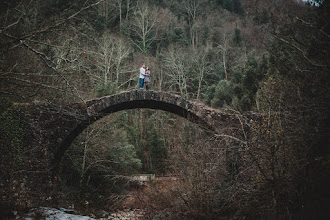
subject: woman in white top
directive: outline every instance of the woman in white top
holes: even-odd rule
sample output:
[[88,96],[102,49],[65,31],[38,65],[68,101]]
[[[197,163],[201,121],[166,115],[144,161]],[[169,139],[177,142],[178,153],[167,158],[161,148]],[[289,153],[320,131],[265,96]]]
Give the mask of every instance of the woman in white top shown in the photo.
[[150,82],[150,77],[149,79],[150,75],[150,71],[149,67],[146,67],[144,78],[144,82],[146,86],[146,90],[150,90],[149,89],[148,83]]

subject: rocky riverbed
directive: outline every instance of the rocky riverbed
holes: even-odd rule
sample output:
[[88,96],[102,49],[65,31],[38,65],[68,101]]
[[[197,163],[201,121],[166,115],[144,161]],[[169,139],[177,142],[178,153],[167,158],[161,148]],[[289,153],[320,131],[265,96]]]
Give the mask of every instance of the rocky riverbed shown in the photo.
[[95,219],[102,220],[110,219],[115,220],[122,220],[126,219],[135,220],[144,219],[144,211],[139,209],[132,209],[134,210],[127,209],[111,213],[104,211],[99,211],[96,213],[92,213],[88,216],[79,215],[75,210],[71,209],[59,208],[60,209],[45,207],[41,207],[32,209],[27,213],[22,216],[16,215],[16,219],[25,220],[45,219],[46,220],[97,220]]

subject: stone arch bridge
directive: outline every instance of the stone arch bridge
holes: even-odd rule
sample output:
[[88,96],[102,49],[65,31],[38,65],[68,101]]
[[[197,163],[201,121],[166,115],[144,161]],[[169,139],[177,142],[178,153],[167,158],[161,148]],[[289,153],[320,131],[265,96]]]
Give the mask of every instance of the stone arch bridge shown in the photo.
[[73,106],[71,107],[78,109],[83,109],[82,119],[75,121],[69,130],[66,135],[63,135],[64,139],[59,141],[53,164],[57,165],[57,161],[61,158],[65,151],[71,144],[74,139],[88,126],[92,123],[109,114],[123,110],[142,108],[161,110],[175,114],[184,118],[198,125],[207,130],[216,134],[232,136],[242,129],[242,122],[237,114],[231,114],[222,112],[216,109],[211,108],[203,104],[196,102],[186,100],[179,96],[170,93],[157,91],[137,89],[116,94],[86,101],[85,103]]
[[178,115],[218,135],[231,136],[236,135],[237,140],[243,137],[243,129],[244,124],[239,115],[226,113],[209,107],[198,102],[188,101],[177,95],[165,92],[137,89],[86,101],[83,103],[79,103],[57,107],[51,106],[41,103],[36,103],[20,107],[20,110],[24,109],[23,113],[29,112],[28,116],[32,123],[38,124],[40,133],[36,139],[46,147],[45,152],[50,160],[52,167],[56,167],[61,158],[74,139],[86,128],[91,124],[100,119],[112,113],[124,110],[140,108],[158,109]]
[[[231,114],[219,111],[206,106],[200,103],[186,100],[178,96],[166,92],[154,91],[148,91],[139,89],[124,92],[87,101],[83,103],[69,104],[61,106],[53,106],[45,103],[17,104],[13,109],[13,115],[22,122],[23,128],[25,132],[23,139],[23,149],[24,171],[20,172],[16,178],[14,186],[15,191],[0,191],[0,196],[6,193],[18,198],[11,198],[15,201],[28,201],[27,198],[36,197],[34,188],[39,187],[42,192],[47,192],[51,193],[56,184],[54,178],[59,163],[65,151],[79,134],[92,123],[112,113],[124,110],[142,108],[157,109],[173,113],[193,122],[215,134],[240,140],[244,140],[247,137],[245,131],[246,127],[242,116],[237,114]],[[43,201],[49,195],[40,194],[34,202]],[[39,205],[37,204],[24,204],[20,206]]]

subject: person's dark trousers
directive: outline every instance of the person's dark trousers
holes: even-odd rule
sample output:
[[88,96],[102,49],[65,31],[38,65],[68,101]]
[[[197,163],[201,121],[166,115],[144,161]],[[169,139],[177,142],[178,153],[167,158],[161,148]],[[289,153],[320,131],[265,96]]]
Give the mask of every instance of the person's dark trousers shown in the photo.
[[139,88],[143,88],[144,84],[144,79],[142,78],[140,78],[140,81]]
[[149,86],[147,84],[146,86],[146,90],[149,90]]

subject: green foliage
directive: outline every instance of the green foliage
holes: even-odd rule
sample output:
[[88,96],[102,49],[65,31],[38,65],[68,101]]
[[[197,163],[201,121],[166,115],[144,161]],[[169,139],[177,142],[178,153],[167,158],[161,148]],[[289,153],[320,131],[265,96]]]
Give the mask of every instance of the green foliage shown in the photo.
[[214,85],[210,85],[212,86],[209,86],[205,89],[204,94],[204,100],[207,105],[211,106],[211,102],[214,98],[215,93],[216,89],[216,86]]
[[97,17],[97,18],[94,22],[94,27],[97,31],[102,32],[106,30],[107,26],[106,22],[105,24],[105,20],[104,16],[103,16],[99,14]]
[[157,174],[162,173],[166,173],[167,167],[166,160],[167,162],[168,154],[168,150],[163,139],[160,139],[158,136],[157,131],[154,127],[151,131],[150,140],[150,146],[152,162],[153,166],[152,168],[152,172]]
[[105,83],[100,83],[96,86],[95,90],[97,94],[97,97],[101,97],[109,95],[116,94],[117,92],[117,87],[114,82],[110,81],[108,83],[104,84]]
[[[167,169],[168,149],[163,139],[159,138],[159,130],[155,128],[153,115],[149,114],[149,119],[144,125],[146,130],[142,134],[139,125],[136,121],[130,126],[127,127],[128,131],[128,135],[129,143],[134,144],[136,148],[138,158],[142,161],[142,167],[141,171],[145,173],[166,173]],[[135,121],[140,119],[135,118]]]
[[265,8],[261,11],[263,12],[256,12],[254,19],[253,19],[256,24],[259,25],[264,25],[269,23],[270,21],[270,16],[268,11]]
[[204,26],[204,28],[202,40],[202,45],[203,43],[204,47],[209,40],[211,35],[210,32],[210,28],[208,26]]
[[183,32],[182,28],[176,27],[173,29],[172,30],[169,35],[169,41],[172,43],[177,43],[182,44],[186,46],[188,46],[189,42],[186,36],[185,35],[184,30]]
[[247,62],[246,61],[245,73],[244,77],[242,81],[243,86],[249,90],[251,95],[256,93],[258,88],[258,84],[261,80],[264,74],[266,74],[266,72],[260,72],[259,69],[259,64],[255,56],[249,56]]
[[133,145],[135,146],[139,146],[140,144],[139,130],[137,122],[134,119],[133,124],[132,122],[130,126],[127,126],[127,134],[128,142]]
[[136,151],[135,147],[132,145],[124,145],[126,146],[121,146],[113,148],[111,148],[108,154],[109,154],[109,160],[111,160],[114,164],[112,167],[115,173],[119,174],[127,174],[129,175],[134,173],[134,171],[139,170],[141,167],[141,160],[137,158]]
[[78,188],[74,194],[78,193],[79,198],[90,200],[99,204],[105,202],[109,195],[113,193],[120,193],[125,189],[124,185],[129,181],[125,177],[133,174],[140,170],[141,166],[141,161],[137,156],[135,146],[128,143],[127,133],[125,131],[125,126],[127,123],[127,116],[125,112],[120,112],[115,118],[109,117],[103,119],[105,124],[96,122],[78,136],[63,157],[60,167],[59,176],[62,187],[70,192],[72,188]]
[[212,101],[211,102],[212,107],[218,108],[222,108],[225,107],[231,103],[233,97],[232,96],[232,86],[230,82],[231,81],[224,80],[220,80],[216,88],[214,97]]
[[261,81],[267,72],[268,68],[268,58],[264,55],[260,62],[253,56],[249,56],[245,64],[244,69],[240,66],[237,66],[230,71],[232,71],[231,80],[229,81],[225,80],[221,80],[217,86],[214,92],[214,97],[212,98],[211,105],[217,108],[222,108],[228,106],[241,111],[246,111],[250,110],[254,106],[253,103],[256,98],[256,94],[259,88],[260,81]]
[[233,41],[237,46],[241,46],[242,39],[241,32],[241,31],[238,27],[236,23],[235,31],[234,32]]
[[212,107],[221,108],[229,106],[237,110],[244,111],[251,110],[254,106],[254,101],[256,98],[256,93],[260,88],[260,84],[263,79],[267,73],[269,66],[269,59],[265,53],[260,60],[253,55],[249,55],[246,62],[245,61],[244,66],[238,65],[231,69],[231,79],[227,81],[228,80],[221,80],[215,88],[215,89],[211,103]]
[[239,14],[243,14],[244,12],[244,10],[241,4],[240,0],[212,0],[213,4],[215,4],[215,6],[220,6],[225,9],[231,12],[237,13]]

